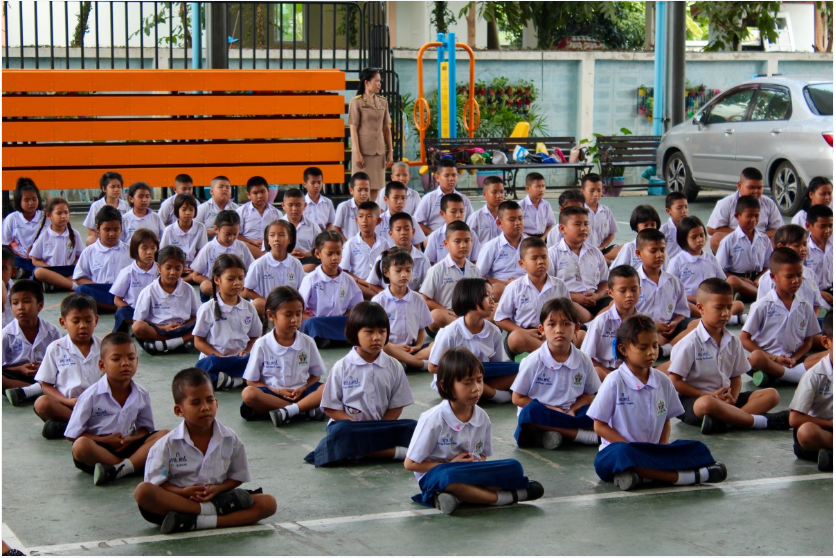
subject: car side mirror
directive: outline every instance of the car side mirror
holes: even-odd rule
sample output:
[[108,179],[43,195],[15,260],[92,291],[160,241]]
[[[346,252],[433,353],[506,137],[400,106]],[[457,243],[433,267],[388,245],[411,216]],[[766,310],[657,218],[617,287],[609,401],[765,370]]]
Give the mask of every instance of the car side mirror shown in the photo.
[[704,124],[706,115],[708,113],[704,112],[700,112],[699,114],[695,115],[693,119],[692,118],[692,123],[696,125],[701,129]]

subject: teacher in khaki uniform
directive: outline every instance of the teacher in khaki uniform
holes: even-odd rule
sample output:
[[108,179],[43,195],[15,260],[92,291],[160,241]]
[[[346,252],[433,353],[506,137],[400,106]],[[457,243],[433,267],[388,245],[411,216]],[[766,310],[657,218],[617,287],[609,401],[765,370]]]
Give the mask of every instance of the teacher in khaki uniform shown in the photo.
[[390,126],[391,122],[387,100],[379,94],[381,88],[381,76],[378,69],[368,68],[360,72],[360,83],[357,96],[352,99],[349,106],[349,121],[352,146],[352,173],[363,172],[369,175],[371,188],[370,199],[376,200],[379,192],[385,185],[385,168],[393,163],[392,135]]

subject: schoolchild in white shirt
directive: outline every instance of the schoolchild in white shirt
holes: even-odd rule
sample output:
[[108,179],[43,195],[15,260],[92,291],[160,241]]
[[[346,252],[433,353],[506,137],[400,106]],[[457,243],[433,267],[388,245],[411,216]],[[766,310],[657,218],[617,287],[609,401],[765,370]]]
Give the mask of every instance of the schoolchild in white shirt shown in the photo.
[[[178,220],[177,213],[174,208],[177,196],[181,194],[187,194],[194,197],[194,192],[193,181],[190,175],[186,174],[179,174],[174,178],[173,194],[161,202],[157,213],[165,227],[169,226]],[[191,217],[192,219],[196,215],[197,207],[200,203],[195,200],[195,212]]]
[[193,273],[191,266],[197,255],[208,242],[206,230],[203,224],[194,220],[198,206],[197,200],[190,194],[177,194],[172,205],[173,209],[174,222],[166,227],[160,242],[160,247],[173,246],[177,247],[183,251],[185,256],[185,264],[183,272],[185,280],[190,280]]
[[354,278],[365,299],[370,299],[383,290],[379,287],[369,284],[365,280],[368,276],[377,257],[386,249],[393,245],[390,237],[382,235],[375,230],[380,222],[380,209],[373,201],[362,202],[358,207],[357,217],[358,233],[348,239],[343,248],[340,264],[341,269]]
[[665,199],[665,211],[670,218],[658,228],[666,235],[666,242],[668,261],[672,261],[680,252],[681,248],[677,243],[677,230],[683,218],[689,216],[689,208],[687,196],[681,192],[670,192]]
[[[630,220],[630,228],[637,233],[647,228],[661,229],[661,220],[656,210],[651,205],[640,205],[633,209]],[[632,240],[624,245],[610,265],[610,269],[618,265],[629,265],[638,269],[642,263],[641,259],[636,252],[636,241]],[[666,267],[671,258],[668,253],[665,263]],[[666,236],[666,249],[667,247],[667,234]]]
[[[382,202],[378,204],[382,212],[380,222],[375,230],[381,235],[387,236],[391,227],[391,220],[394,215],[404,212],[411,216],[414,212],[414,208],[410,210],[406,207],[407,197],[407,191],[414,191],[409,189],[403,184],[399,182],[391,181],[386,186],[381,192]],[[421,247],[426,240],[426,236],[421,229],[417,227],[415,220],[411,218],[411,224],[415,230],[414,235],[413,242],[417,247]]]
[[160,273],[155,261],[156,255],[159,249],[159,239],[153,231],[146,229],[138,229],[130,239],[129,253],[133,261],[131,265],[121,270],[117,276],[109,292],[114,295],[114,303],[116,307],[114,331],[129,331],[133,320],[136,301],[141,291],[159,277]]
[[798,383],[803,374],[828,353],[824,352],[804,357],[812,347],[813,338],[820,330],[816,315],[809,303],[796,295],[803,283],[803,269],[802,260],[798,253],[789,248],[784,247],[775,249],[770,258],[770,273],[776,287],[765,297],[752,305],[748,318],[739,337],[744,348],[750,352],[749,361],[754,372],[753,381],[757,387],[768,387],[779,379],[793,383]]
[[424,345],[425,329],[433,320],[426,302],[422,296],[409,288],[412,278],[413,260],[408,251],[402,248],[394,247],[384,251],[376,266],[380,269],[375,272],[380,275],[386,288],[376,295],[371,301],[382,306],[387,313],[390,323],[390,337],[383,351],[412,369],[427,370],[430,348]]
[[285,192],[283,200],[283,207],[286,213],[286,220],[295,227],[295,247],[291,249],[291,255],[298,259],[306,273],[310,272],[321,262],[314,254],[316,238],[322,230],[318,224],[306,216],[304,212],[306,207],[305,197],[300,189],[292,188]]
[[156,430],[148,392],[132,380],[137,371],[138,359],[135,345],[129,335],[123,332],[113,332],[102,340],[98,367],[104,375],[79,396],[65,431],[65,436],[72,441],[72,456],[76,468],[93,476],[93,485],[102,486],[128,475],[143,472],[149,450],[169,430]]
[[114,172],[107,172],[102,175],[99,182],[102,193],[102,197],[91,204],[90,208],[83,222],[83,226],[87,227],[88,231],[86,242],[88,246],[96,242],[98,237],[97,228],[97,216],[100,210],[106,205],[118,210],[120,216],[125,213],[130,209],[128,202],[122,199],[123,185],[123,180],[121,174]]
[[198,284],[200,288],[201,302],[207,302],[214,291],[213,282],[210,278],[214,264],[221,255],[236,255],[243,261],[245,272],[253,262],[252,256],[246,245],[237,239],[240,228],[240,216],[234,211],[225,210],[218,213],[215,219],[215,228],[217,232],[215,238],[204,246],[197,255],[192,264],[193,271],[191,281]]
[[[420,202],[421,196],[415,189],[408,187],[410,180],[410,168],[408,164],[402,161],[396,161],[391,168],[391,181],[403,184],[406,189],[404,192],[405,195],[404,206],[398,210],[391,213],[403,211],[411,215],[415,213]],[[387,205],[385,189],[379,192],[375,201],[382,210]],[[423,237],[423,230],[420,235]]]
[[370,200],[370,178],[365,172],[357,172],[352,175],[349,184],[349,192],[353,197],[337,205],[333,229],[339,233],[344,243],[358,232],[356,219],[359,205]]
[[[388,234],[396,246],[408,251],[413,261],[412,274],[409,285],[410,290],[418,292],[431,266],[430,262],[422,251],[415,247],[414,238],[415,229],[414,220],[409,214],[402,212],[391,215],[390,226]],[[382,287],[383,281],[377,270],[378,264],[382,259],[378,255],[366,280],[371,285]]]
[[214,263],[212,271],[212,298],[199,307],[195,320],[195,325],[192,331],[195,348],[201,352],[200,358],[195,366],[205,371],[215,381],[215,388],[220,390],[236,388],[244,384],[242,377],[246,368],[252,346],[262,333],[262,323],[253,304],[239,295],[243,290],[246,270],[243,261],[237,256],[223,253]]
[[246,245],[254,259],[260,257],[265,253],[262,249],[264,230],[267,225],[282,218],[282,213],[268,202],[269,191],[266,179],[260,176],[253,176],[247,182],[247,196],[250,201],[236,209],[241,221],[240,226],[239,239]]
[[504,201],[498,209],[498,220],[502,233],[480,248],[478,258],[476,263],[481,273],[493,286],[496,299],[500,299],[506,287],[515,280],[525,275],[525,270],[519,265],[520,257],[520,245],[523,239],[524,220],[523,211],[515,201]]
[[421,414],[408,448],[404,467],[415,474],[421,493],[412,497],[415,502],[440,509],[445,514],[452,514],[461,502],[476,504],[499,506],[538,499],[545,493],[541,484],[526,477],[520,463],[513,459],[486,462],[492,454],[491,423],[487,413],[478,406],[483,387],[483,369],[477,357],[465,349],[457,348],[448,351],[440,362],[439,375],[439,392],[443,399],[442,403]]
[[10,324],[14,318],[8,298],[8,293],[13,285],[12,278],[17,273],[17,269],[14,264],[15,260],[15,256],[12,250],[7,246],[2,246],[2,285],[0,285],[0,289],[2,289],[2,305],[3,309],[2,316],[2,326]]
[[73,273],[74,290],[80,294],[85,294],[93,298],[101,311],[115,312],[116,308],[114,296],[109,292],[120,271],[132,264],[128,246],[120,241],[122,216],[117,209],[106,204],[96,216],[96,229],[98,237],[94,243],[85,248],[80,256]]
[[217,176],[210,181],[210,192],[211,198],[207,201],[199,205],[195,221],[204,225],[210,239],[219,233],[216,223],[216,217],[220,212],[225,210],[233,212],[238,209],[238,204],[230,200],[232,189],[228,178],[224,176]]
[[502,233],[497,222],[499,205],[505,201],[505,185],[501,177],[497,176],[489,176],[484,179],[482,190],[482,194],[485,199],[485,205],[478,210],[474,211],[466,221],[474,236],[483,245],[492,239],[497,237]]
[[249,525],[275,514],[277,506],[274,496],[238,488],[244,483],[251,480],[245,448],[239,437],[216,419],[218,403],[213,390],[212,381],[203,370],[191,368],[178,372],[173,379],[174,413],[183,419],[180,425],[157,441],[149,451],[146,463],[144,480],[133,493],[143,519],[160,526],[163,534],[203,529]]
[[151,197],[151,188],[146,182],[135,182],[129,187],[128,198],[130,209],[123,214],[123,226],[121,238],[122,242],[128,243],[135,232],[140,229],[148,229],[155,233],[158,239],[161,238],[164,231],[164,225],[159,216],[150,209]]
[[[463,198],[458,194],[455,193],[442,196],[440,202],[440,213],[444,220],[444,224],[427,236],[425,254],[432,265],[442,260],[449,252],[444,243],[447,226],[456,221],[465,222],[465,207],[463,202]],[[481,246],[477,238],[478,237],[472,236],[471,247],[467,258],[472,262],[476,263]]]
[[519,204],[524,215],[525,222],[524,231],[526,235],[546,238],[549,232],[556,224],[553,210],[548,202],[544,200],[546,189],[546,183],[543,175],[533,171],[527,175],[525,181],[525,189],[528,194]]
[[313,339],[299,331],[303,316],[304,304],[301,296],[293,287],[279,286],[270,292],[266,300],[266,315],[275,328],[255,342],[243,377],[247,387],[243,388],[240,415],[246,420],[262,420],[269,417],[277,428],[287,424],[296,416],[322,421],[326,417],[320,406],[324,386],[320,380],[326,368]]
[[833,188],[832,181],[826,177],[818,176],[810,180],[806,190],[807,196],[800,210],[793,217],[791,223],[796,225],[805,226],[809,209],[815,205],[824,205],[833,210]]
[[41,283],[46,292],[51,292],[55,287],[69,291],[73,289],[72,277],[77,262],[85,246],[79,233],[73,229],[70,223],[70,211],[68,202],[62,198],[55,197],[48,200],[44,210],[44,218],[29,251],[29,256],[34,267],[33,278]]
[[[777,230],[773,239],[776,248],[787,247],[798,253],[804,263],[808,257],[808,231],[800,226],[791,224],[783,226]],[[818,283],[818,277],[814,270],[804,265],[803,272],[802,285],[796,295],[810,304],[813,308],[815,316],[819,316],[819,309],[823,306],[827,307],[827,303],[822,298]],[[775,285],[769,273],[764,273],[760,278],[758,284],[758,300],[765,298]],[[815,337],[813,349],[821,349],[820,335]]]
[[779,393],[772,388],[741,392],[741,377],[751,369],[743,346],[725,327],[731,315],[733,291],[727,283],[717,278],[708,278],[700,285],[697,295],[697,306],[702,315],[699,325],[673,348],[670,361],[666,369],[685,410],[680,419],[687,424],[700,427],[703,434],[723,433],[730,428],[785,430],[789,428],[789,411],[769,413],[780,401]]
[[159,270],[159,278],[141,291],[136,301],[133,319],[132,331],[142,347],[148,354],[156,355],[184,346],[188,352],[195,352],[192,333],[197,312],[200,305],[197,294],[181,277],[185,262],[185,255],[177,246],[168,246],[161,249],[157,256],[157,266]]
[[823,205],[813,205],[808,212],[805,226],[809,232],[808,249],[808,255],[804,262],[805,267],[811,268],[818,277],[818,286],[825,301],[832,306],[833,302],[833,211],[830,207]]
[[625,361],[618,369],[610,373],[602,384],[587,413],[594,421],[594,431],[601,437],[602,442],[594,463],[596,474],[606,482],[613,482],[622,490],[631,490],[648,481],[660,481],[677,485],[688,485],[721,482],[727,478],[726,466],[716,461],[707,447],[699,441],[683,440],[670,441],[670,420],[684,412],[672,383],[664,373],[652,367],[658,356],[658,335],[653,320],[646,316],[636,315],[626,319],[619,328],[616,335],[617,354]]
[[46,352],[47,346],[62,336],[57,327],[38,317],[43,308],[44,300],[43,291],[37,283],[31,280],[21,279],[14,284],[9,293],[9,304],[16,318],[2,329],[2,387],[7,398],[14,407],[24,401],[42,394],[41,387],[34,379]]
[[34,411],[45,423],[41,434],[48,439],[60,439],[64,437],[64,431],[78,397],[91,385],[100,379],[100,373],[97,365],[100,353],[100,339],[93,334],[98,321],[98,316],[95,302],[91,297],[77,293],[67,296],[61,303],[60,325],[68,331],[67,335],[51,343],[47,348],[35,379],[41,386],[43,393],[35,402]]
[[423,195],[414,216],[419,226],[427,236],[444,224],[444,220],[440,212],[441,200],[443,196],[454,193],[462,197],[466,211],[461,221],[466,221],[473,212],[472,206],[467,196],[456,190],[459,172],[454,162],[450,160],[442,160],[438,162],[433,176],[438,184],[437,188]]
[[26,272],[25,278],[29,278],[34,267],[29,253],[35,239],[45,223],[45,214],[42,210],[42,199],[38,188],[32,180],[21,176],[17,181],[12,203],[15,211],[11,212],[3,219],[2,230],[3,244],[8,245],[15,254],[15,267]]
[[305,275],[301,262],[288,253],[295,249],[296,235],[296,229],[287,220],[279,220],[271,223],[264,229],[263,242],[269,251],[255,261],[248,269],[245,279],[245,288],[242,295],[251,301],[262,318],[264,317],[265,300],[268,294],[275,288],[281,286],[289,286],[298,290]]
[[729,275],[737,276],[740,280],[736,292],[748,300],[755,300],[757,296],[757,280],[769,266],[769,258],[772,251],[772,240],[757,228],[761,207],[757,199],[753,196],[739,196],[734,214],[738,222],[738,227],[724,237],[715,253],[718,261],[723,270]]
[[542,447],[546,449],[557,449],[566,439],[587,445],[596,445],[600,442],[593,430],[593,420],[585,415],[600,385],[600,381],[595,371],[590,357],[575,347],[574,335],[581,330],[574,304],[569,298],[561,297],[549,301],[541,312],[539,329],[547,340],[541,347],[522,360],[519,372],[511,388],[513,402],[518,408],[518,425],[514,435],[519,447]]
[[334,206],[332,200],[321,193],[323,188],[323,173],[318,167],[307,167],[303,173],[303,186],[306,193],[304,198],[305,204],[304,214],[307,219],[317,224],[321,230],[327,230],[332,227],[336,217]]
[[[584,208],[585,206],[585,198],[581,191],[575,188],[566,190],[559,195],[558,202],[558,215],[565,208],[574,206]],[[548,249],[556,246],[564,238],[559,226],[554,226],[546,236],[546,242]]]
[[360,302],[351,312],[346,323],[345,335],[352,347],[348,355],[334,365],[325,384],[321,407],[330,420],[326,428],[326,435],[312,452],[305,457],[306,462],[321,466],[333,464],[363,456],[369,458],[403,460],[406,456],[406,450],[417,422],[409,419],[399,419],[403,409],[414,402],[402,364],[382,351],[389,338],[389,320],[385,310],[378,304],[371,302]]
[[612,211],[607,207],[599,203],[603,193],[603,182],[600,175],[593,173],[587,173],[581,180],[581,191],[585,199],[585,207],[588,211],[589,221],[589,242],[601,251],[607,262],[611,262],[618,253],[621,247],[612,243],[619,229]]
[[568,288],[562,280],[548,275],[548,251],[544,241],[535,237],[528,237],[520,242],[517,266],[524,271],[525,275],[511,282],[504,291],[498,303],[494,319],[497,326],[508,333],[504,343],[506,353],[513,361],[517,354],[536,351],[543,343],[543,334],[538,328],[541,309],[547,302],[555,298],[569,296]]

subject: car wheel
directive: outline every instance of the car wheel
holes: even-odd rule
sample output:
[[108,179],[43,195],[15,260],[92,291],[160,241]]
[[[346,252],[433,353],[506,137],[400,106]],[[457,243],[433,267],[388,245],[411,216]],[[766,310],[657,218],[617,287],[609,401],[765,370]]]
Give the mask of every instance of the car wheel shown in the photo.
[[689,203],[696,200],[699,190],[694,181],[690,170],[682,152],[676,152],[670,156],[665,167],[664,175],[668,192],[681,192],[685,195]]
[[778,206],[781,213],[786,216],[793,216],[801,209],[806,195],[806,187],[793,165],[789,161],[784,161],[777,168],[772,178],[772,183],[771,187],[773,199]]

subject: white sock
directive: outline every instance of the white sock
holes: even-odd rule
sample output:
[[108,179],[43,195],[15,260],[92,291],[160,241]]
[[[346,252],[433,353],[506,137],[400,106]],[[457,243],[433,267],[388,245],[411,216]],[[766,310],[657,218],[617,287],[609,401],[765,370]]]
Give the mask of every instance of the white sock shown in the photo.
[[691,485],[696,484],[696,474],[692,471],[677,471],[678,477],[677,481],[674,482],[675,485]]
[[754,422],[751,428],[758,430],[762,429],[766,429],[768,424],[767,417],[763,415],[753,415]]
[[[118,471],[117,474],[117,478],[121,478],[127,475],[134,473],[134,467],[132,463],[129,459],[125,459],[125,460],[116,466]],[[119,467],[122,467],[120,471]]]
[[196,523],[196,529],[200,530],[205,529],[211,529],[217,527],[217,515],[198,515]]
[[659,358],[666,358],[670,357],[672,347],[670,344],[667,344],[660,346],[660,349]]
[[495,395],[489,400],[496,403],[507,403],[511,401],[511,391],[501,390],[497,389]]
[[167,341],[162,341],[158,340],[153,342],[155,348],[159,351],[163,351],[168,350],[169,346]]
[[402,461],[406,458],[407,454],[407,448],[402,446],[395,446],[395,454],[392,460]]
[[701,483],[703,482],[707,482],[709,478],[709,471],[707,467],[702,467],[698,470],[699,474],[699,478]]
[[37,383],[21,388],[27,400],[28,399],[39,396],[43,394],[42,388],[40,383]]
[[173,338],[166,341],[167,346],[169,350],[178,348],[179,347],[185,344],[184,343],[182,336],[177,338]]
[[231,377],[232,383],[231,388],[236,388],[241,387],[244,385],[245,381],[242,377]]
[[428,371],[428,367],[429,363],[428,360],[423,360],[422,363],[423,361],[422,369],[420,370],[424,371]]
[[732,315],[727,325],[738,325],[738,321],[739,319],[737,315]]
[[803,362],[791,368],[784,368],[784,375],[780,378],[785,381],[794,383],[798,383],[802,377],[806,373],[806,369]]
[[513,496],[511,491],[502,490],[497,492],[497,501],[490,505],[498,506],[502,506],[507,505],[513,503]]
[[72,289],[73,291],[77,290],[77,289],[79,285],[74,281],[73,281],[72,285]]
[[291,418],[299,414],[300,411],[298,405],[294,403],[294,404],[289,405],[284,408],[288,416],[288,418]]
[[576,442],[587,445],[599,445],[599,440],[597,434],[593,431],[583,429],[579,429],[575,438]]
[[217,515],[217,510],[212,502],[203,502],[199,503],[201,510],[199,515],[206,516],[212,516]]

